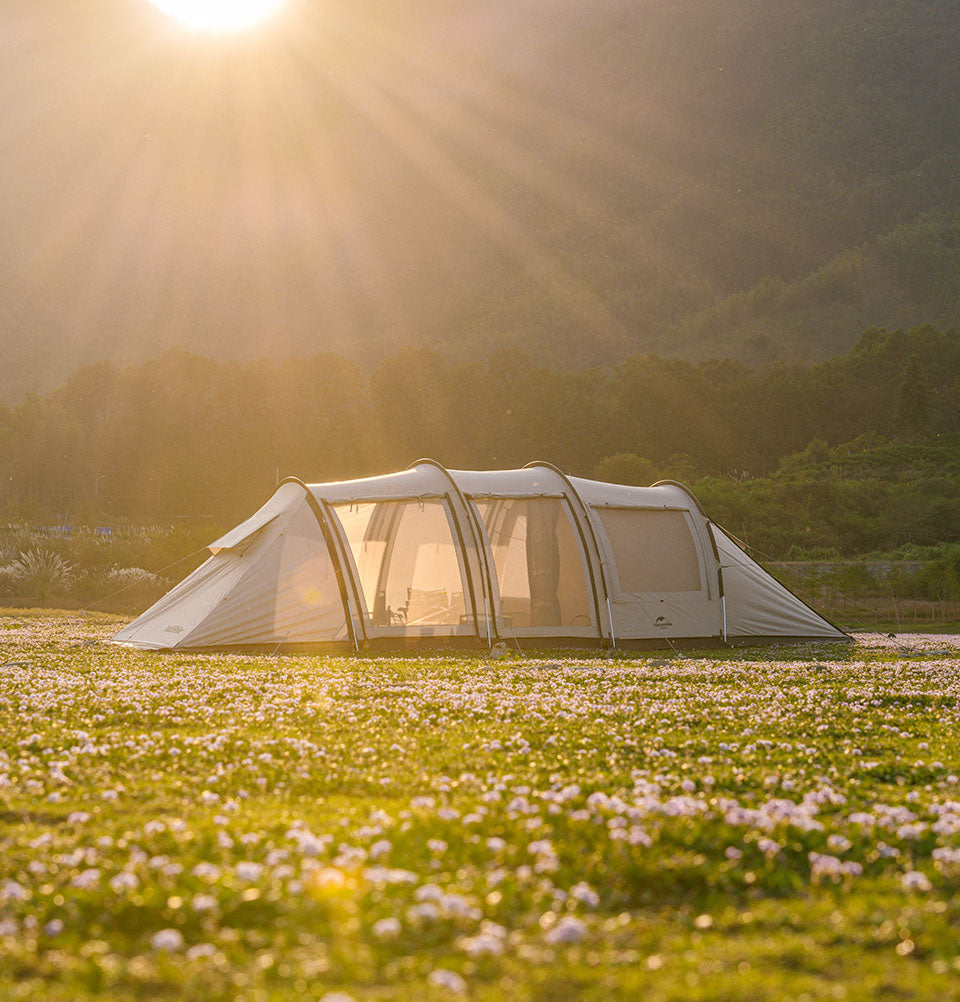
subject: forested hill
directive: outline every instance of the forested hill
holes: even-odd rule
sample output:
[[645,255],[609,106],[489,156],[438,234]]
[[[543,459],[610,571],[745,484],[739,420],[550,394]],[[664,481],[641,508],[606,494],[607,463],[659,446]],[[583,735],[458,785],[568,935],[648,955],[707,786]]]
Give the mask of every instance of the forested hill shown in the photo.
[[0,209],[0,400],[51,387],[84,361],[138,362],[173,344],[220,359],[302,355],[331,350],[368,363],[409,344],[440,346],[463,357],[509,346],[573,366],[614,361],[643,350],[690,358],[816,359],[849,349],[866,326],[957,325],[960,278],[960,20],[954,0],[628,0],[496,2],[492,0],[290,0],[283,15],[254,35],[221,40],[184,35],[145,1],[10,0],[0,13],[0,91],[10,112],[0,125],[5,194]]
[[[664,476],[693,483],[711,475],[733,485],[775,472],[790,456],[796,470],[827,460],[830,448],[842,447],[842,464],[868,478],[880,475],[861,455],[869,449],[894,482],[913,480],[913,461],[922,458],[925,477],[940,478],[930,497],[947,500],[918,541],[960,540],[960,335],[922,327],[909,332],[866,331],[851,352],[811,367],[783,365],[752,369],[735,362],[692,363],[637,355],[614,367],[573,371],[547,367],[514,350],[464,364],[431,349],[405,349],[369,370],[335,355],[231,365],[173,350],[138,368],[118,369],[104,363],[79,369],[57,390],[0,412],[0,522],[29,515],[79,524],[98,520],[210,516],[228,522],[245,516],[269,496],[279,475],[319,482],[393,471],[426,454],[456,468],[511,468],[542,458],[574,474],[645,484]],[[894,539],[904,524],[899,508],[893,525],[886,527]],[[712,487],[709,496],[722,512],[726,503]],[[868,516],[850,512],[851,525]]]

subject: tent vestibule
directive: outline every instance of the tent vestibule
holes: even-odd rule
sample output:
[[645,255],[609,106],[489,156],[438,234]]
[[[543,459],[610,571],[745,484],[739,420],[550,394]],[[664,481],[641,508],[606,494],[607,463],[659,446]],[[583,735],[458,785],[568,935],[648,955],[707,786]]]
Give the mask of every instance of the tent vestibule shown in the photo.
[[402,473],[312,486],[292,478],[283,482],[260,510],[210,545],[206,562],[112,639],[117,643],[152,649],[325,646],[355,649],[423,644],[491,644],[499,640],[539,645],[660,646],[678,643],[780,639],[845,639],[845,635],[779,583],[707,517],[689,490],[667,480],[649,487],[632,487],[569,477],[545,462],[519,470],[455,471],[424,459]]

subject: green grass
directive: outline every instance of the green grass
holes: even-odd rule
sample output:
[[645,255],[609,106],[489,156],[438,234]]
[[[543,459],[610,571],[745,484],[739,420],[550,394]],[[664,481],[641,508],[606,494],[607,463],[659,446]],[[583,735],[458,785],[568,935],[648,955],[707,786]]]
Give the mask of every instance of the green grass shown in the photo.
[[355,999],[667,1000],[946,999],[960,979],[960,647],[944,638],[900,637],[881,646],[828,645],[649,656],[268,657],[131,652],[100,644],[118,625],[111,617],[8,610],[0,622],[0,999],[311,1001],[339,991]]

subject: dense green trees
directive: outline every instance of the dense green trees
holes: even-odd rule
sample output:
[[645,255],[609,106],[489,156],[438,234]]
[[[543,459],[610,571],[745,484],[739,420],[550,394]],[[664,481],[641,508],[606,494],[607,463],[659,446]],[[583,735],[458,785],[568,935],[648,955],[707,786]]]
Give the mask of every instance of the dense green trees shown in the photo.
[[509,349],[466,364],[430,348],[406,349],[367,369],[338,356],[223,364],[175,349],[139,368],[120,369],[102,364],[79,369],[59,389],[0,412],[0,503],[12,518],[33,514],[40,519],[79,522],[207,517],[228,523],[266,498],[278,478],[290,474],[314,481],[360,476],[400,468],[426,455],[456,467],[509,467],[544,458],[575,474],[644,483],[662,476],[694,483],[712,512],[735,532],[757,532],[765,550],[781,556],[796,546],[855,552],[960,539],[960,466],[955,445],[960,435],[960,335],[923,326],[907,331],[866,330],[851,353],[810,368],[780,364],[754,370],[735,362],[692,363],[638,355],[615,367],[568,371],[535,364],[525,354]]
[[656,482],[659,475],[658,471],[650,461],[633,453],[618,453],[611,456],[605,457],[598,465],[594,473],[595,478],[602,481],[622,484],[646,486]]

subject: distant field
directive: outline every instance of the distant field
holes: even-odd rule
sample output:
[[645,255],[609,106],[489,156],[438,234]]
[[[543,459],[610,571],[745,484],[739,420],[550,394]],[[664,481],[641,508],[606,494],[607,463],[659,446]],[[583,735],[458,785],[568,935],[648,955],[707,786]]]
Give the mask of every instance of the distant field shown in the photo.
[[411,657],[271,657],[137,653],[101,645],[119,621],[106,617],[9,610],[0,616],[0,998],[49,1000],[158,999],[246,1002],[451,999],[624,1000],[948,999],[960,981],[960,636],[864,636],[859,644],[717,651],[689,656]]
[[[904,560],[886,560],[861,558],[856,560],[785,561],[767,563],[767,569],[821,613],[848,630],[922,631],[957,632],[960,627],[960,603],[955,586],[942,574],[936,561]],[[936,599],[925,597],[924,582],[926,577],[927,590],[953,596]]]

